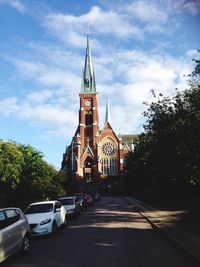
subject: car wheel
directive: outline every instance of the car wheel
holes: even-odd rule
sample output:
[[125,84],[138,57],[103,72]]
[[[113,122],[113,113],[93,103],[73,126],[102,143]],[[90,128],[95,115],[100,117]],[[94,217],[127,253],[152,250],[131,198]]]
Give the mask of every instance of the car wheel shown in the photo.
[[27,253],[29,251],[30,247],[30,236],[27,234],[26,234],[23,239],[22,245],[21,248],[21,252],[23,253]]
[[54,235],[57,231],[57,225],[55,221],[54,221],[52,225],[52,227],[51,234]]

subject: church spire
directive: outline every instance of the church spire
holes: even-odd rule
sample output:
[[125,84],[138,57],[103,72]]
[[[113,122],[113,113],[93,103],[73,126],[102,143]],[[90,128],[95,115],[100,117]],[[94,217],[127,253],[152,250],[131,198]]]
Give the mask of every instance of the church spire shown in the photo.
[[89,33],[87,36],[87,44],[86,49],[85,62],[83,74],[82,80],[81,91],[83,93],[95,93],[96,91],[96,87],[95,76],[93,67],[91,59],[91,55],[89,39]]
[[107,98],[106,107],[106,112],[105,121],[105,125],[108,121],[110,123],[111,122],[110,119],[110,112],[109,101]]

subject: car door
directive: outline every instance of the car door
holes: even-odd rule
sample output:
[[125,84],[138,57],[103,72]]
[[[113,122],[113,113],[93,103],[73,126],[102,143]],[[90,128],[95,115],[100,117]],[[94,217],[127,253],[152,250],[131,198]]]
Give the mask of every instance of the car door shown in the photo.
[[4,211],[0,211],[0,262],[2,262],[8,255],[9,257],[9,252],[10,234],[7,228],[8,224],[8,223],[5,212]]
[[58,202],[56,202],[54,208],[54,217],[56,221],[58,227],[59,226],[62,224],[61,215],[61,207],[62,205]]
[[19,250],[23,239],[22,233],[23,231],[23,226],[20,221],[20,212],[17,210],[13,209],[12,209],[5,210],[5,211],[8,223],[7,230],[9,233],[9,245],[8,247],[9,253],[13,253],[18,250]]

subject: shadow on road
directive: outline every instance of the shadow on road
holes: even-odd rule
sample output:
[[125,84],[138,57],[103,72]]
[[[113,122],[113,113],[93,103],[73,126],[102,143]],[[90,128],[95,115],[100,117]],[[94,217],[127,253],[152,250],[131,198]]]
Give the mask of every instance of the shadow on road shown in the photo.
[[48,267],[52,266],[59,267],[101,267],[117,267],[132,266],[137,267],[141,266],[154,267],[175,267],[179,266],[184,267],[195,267],[199,266],[191,257],[186,254],[176,245],[158,232],[154,230],[144,217],[139,214],[137,205],[128,202],[126,198],[108,197],[104,197],[101,201],[80,216],[77,220],[69,221],[68,225],[59,230],[56,236],[52,237],[40,237],[32,239],[32,248],[29,254],[22,256],[18,254],[6,261],[1,267],[9,266],[14,267]]

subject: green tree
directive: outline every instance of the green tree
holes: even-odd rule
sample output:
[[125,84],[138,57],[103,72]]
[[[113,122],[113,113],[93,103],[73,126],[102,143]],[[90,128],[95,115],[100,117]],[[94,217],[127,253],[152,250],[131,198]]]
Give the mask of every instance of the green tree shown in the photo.
[[23,155],[23,154],[20,150],[18,145],[17,144],[3,141],[0,141],[0,181],[1,183],[10,187],[14,189],[17,187],[20,182],[20,177],[22,169],[22,164],[24,160]]
[[32,201],[45,199],[50,198],[55,198],[66,193],[66,183],[63,178],[59,177],[59,172],[51,165],[48,164],[43,158],[43,154],[29,145],[24,145],[9,141],[0,141],[0,203],[24,202],[28,202]]
[[[28,145],[21,145],[20,148],[22,152],[24,157],[24,161],[22,167],[21,177],[21,181],[20,185],[18,189],[18,193],[24,192],[23,196],[26,200],[29,196],[29,198],[36,199],[43,199],[47,197],[47,192],[46,192],[49,184],[51,184],[52,180],[52,176],[55,175],[53,171],[43,159],[43,154],[35,149]],[[20,193],[19,196],[21,195]]]
[[200,88],[200,60],[193,60],[196,64],[195,70],[189,75],[190,79],[188,82],[190,88],[182,92],[176,90],[176,94],[173,98],[165,97],[160,94],[157,97],[153,91],[155,101],[149,104],[147,103],[148,109],[144,113],[147,119],[147,123],[144,127],[145,132],[140,137],[139,143],[134,154],[129,157],[128,171],[129,175],[134,174],[133,180],[142,184],[142,181],[146,182],[148,180],[153,183],[162,184],[176,182],[196,185],[200,183],[200,172],[199,168],[200,164]]
[[20,150],[18,145],[16,143],[6,142],[2,140],[0,140],[0,203],[4,204],[8,198],[9,198],[19,185],[21,177],[22,167],[23,159],[24,161],[23,155]]

